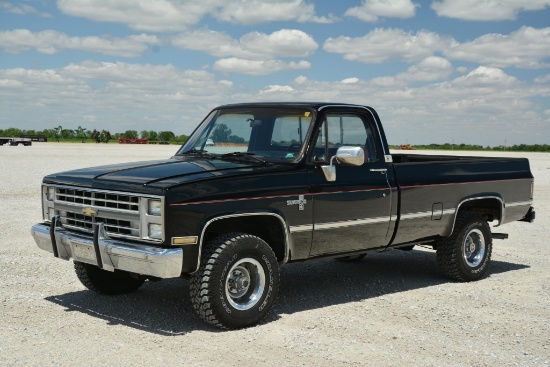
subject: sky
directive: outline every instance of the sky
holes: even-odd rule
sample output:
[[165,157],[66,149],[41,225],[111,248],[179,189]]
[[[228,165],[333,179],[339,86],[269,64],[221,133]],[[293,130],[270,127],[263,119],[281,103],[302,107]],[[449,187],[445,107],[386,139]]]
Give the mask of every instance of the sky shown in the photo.
[[522,144],[550,144],[550,0],[347,0],[341,1],[273,0],[0,0],[0,130],[11,127],[38,130],[60,126],[66,129],[109,129],[112,133],[133,130],[172,131],[178,135],[189,134],[211,109],[221,104],[266,101],[309,101],[369,105],[377,110],[390,144],[464,143],[491,146]]

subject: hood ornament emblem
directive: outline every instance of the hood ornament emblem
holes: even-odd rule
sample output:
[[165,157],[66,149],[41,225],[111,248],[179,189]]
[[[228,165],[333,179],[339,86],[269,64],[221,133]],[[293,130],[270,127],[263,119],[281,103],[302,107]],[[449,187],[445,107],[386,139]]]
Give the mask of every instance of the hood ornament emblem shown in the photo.
[[87,208],[83,208],[82,211],[83,214],[88,216],[92,216],[97,214],[97,211],[93,209],[90,207],[85,207]]

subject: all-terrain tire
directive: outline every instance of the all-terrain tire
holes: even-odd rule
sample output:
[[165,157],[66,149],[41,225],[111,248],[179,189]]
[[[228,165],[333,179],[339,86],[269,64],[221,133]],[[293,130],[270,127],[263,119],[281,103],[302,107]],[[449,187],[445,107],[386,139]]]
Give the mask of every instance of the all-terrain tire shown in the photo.
[[484,218],[480,215],[474,212],[466,212],[459,213],[456,221],[454,230],[452,235],[439,243],[436,253],[438,267],[441,273],[448,278],[459,281],[472,281],[477,280],[483,277],[489,267],[492,250],[492,238],[489,226]]
[[80,262],[74,261],[74,268],[77,276],[81,283],[88,289],[97,293],[108,295],[113,295],[129,293],[135,291],[143,285],[144,281],[133,277],[127,272],[116,270],[112,272],[100,269],[96,266]]
[[203,248],[200,268],[193,276],[190,283],[190,293],[193,306],[199,317],[210,324],[223,329],[237,329],[257,324],[266,316],[275,301],[279,286],[279,275],[277,259],[272,250],[266,242],[255,236],[242,233],[231,233],[217,237],[210,242]]

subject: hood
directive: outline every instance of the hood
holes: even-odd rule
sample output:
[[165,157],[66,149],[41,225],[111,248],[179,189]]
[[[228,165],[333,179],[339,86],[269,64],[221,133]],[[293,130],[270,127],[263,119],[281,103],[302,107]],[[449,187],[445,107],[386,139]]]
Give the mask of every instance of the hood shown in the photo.
[[261,166],[245,162],[239,162],[214,159],[180,158],[173,158],[164,160],[127,163],[80,169],[53,174],[45,177],[43,182],[116,191],[125,191],[155,194],[161,194],[165,188],[189,182],[213,178],[217,176],[239,175],[270,171],[274,170],[276,166]]

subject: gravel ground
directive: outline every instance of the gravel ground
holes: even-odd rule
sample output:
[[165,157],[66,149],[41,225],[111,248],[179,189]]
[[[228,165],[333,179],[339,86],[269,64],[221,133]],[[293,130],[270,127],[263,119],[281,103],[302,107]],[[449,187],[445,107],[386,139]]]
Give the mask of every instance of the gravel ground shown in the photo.
[[443,366],[550,366],[550,247],[548,243],[550,216],[550,154],[503,154],[507,156],[528,156],[536,179],[535,203],[538,219],[532,224],[518,222],[505,225],[498,231],[509,233],[509,240],[495,242],[492,265],[486,278],[474,283],[455,283],[438,276],[434,251],[418,247],[412,252],[392,251],[368,255],[362,262],[348,264],[327,260],[285,266],[281,270],[281,286],[278,300],[268,317],[259,326],[237,331],[219,331],[206,326],[194,315],[188,293],[188,282],[177,279],[149,283],[130,295],[109,297],[96,295],[84,288],[76,278],[71,263],[60,260],[37,248],[30,234],[30,227],[41,220],[40,185],[42,176],[53,172],[89,166],[169,157],[177,148],[173,146],[133,146],[82,144],[35,143],[32,147],[0,147],[0,235],[2,242],[0,249],[0,365],[46,366],[50,365],[133,366],[137,365],[160,366],[240,366],[244,365],[281,366]]

